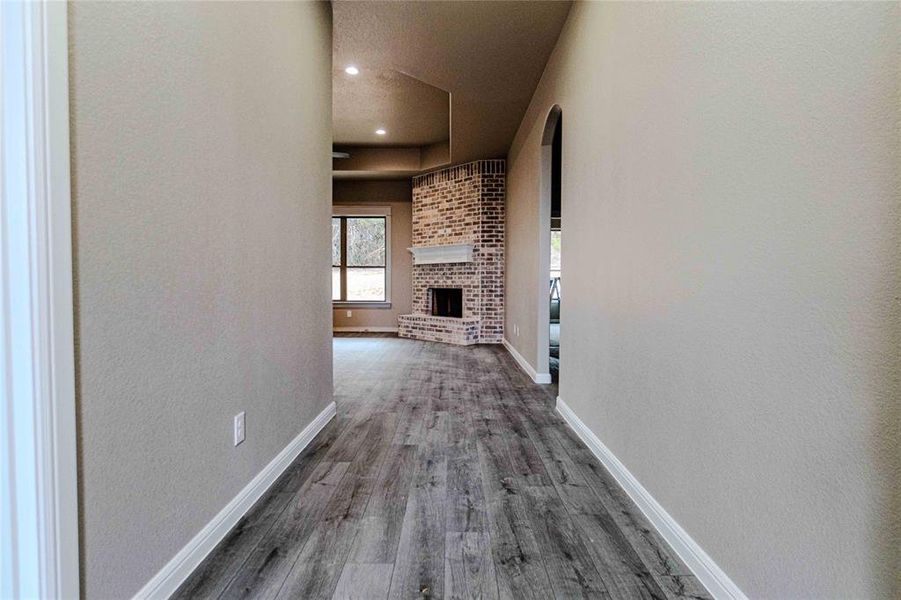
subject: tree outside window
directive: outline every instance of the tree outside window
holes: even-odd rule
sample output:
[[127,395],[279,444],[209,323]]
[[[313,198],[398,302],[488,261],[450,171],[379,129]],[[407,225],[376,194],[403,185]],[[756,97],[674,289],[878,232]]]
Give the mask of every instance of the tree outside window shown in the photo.
[[351,302],[387,302],[387,265],[386,238],[387,224],[386,217],[372,217],[334,216],[332,222],[332,301]]
[[551,231],[551,246],[550,269],[550,278],[559,278],[561,270],[561,233],[560,229],[555,231]]

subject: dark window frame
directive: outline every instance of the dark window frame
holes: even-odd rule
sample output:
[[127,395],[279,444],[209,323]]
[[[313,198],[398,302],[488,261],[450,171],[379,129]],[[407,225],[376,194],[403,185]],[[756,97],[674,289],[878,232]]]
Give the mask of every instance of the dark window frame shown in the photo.
[[[335,264],[333,259],[332,269],[339,269],[339,298],[332,298],[333,307],[338,308],[344,307],[371,308],[390,308],[391,256],[390,257],[391,236],[390,209],[357,212],[344,210],[335,212],[331,218],[339,220],[340,249],[339,264]],[[385,244],[382,265],[348,265],[348,250],[347,221],[354,218],[365,219],[380,219],[384,221]],[[347,274],[354,269],[384,269],[384,296],[382,300],[347,300]]]

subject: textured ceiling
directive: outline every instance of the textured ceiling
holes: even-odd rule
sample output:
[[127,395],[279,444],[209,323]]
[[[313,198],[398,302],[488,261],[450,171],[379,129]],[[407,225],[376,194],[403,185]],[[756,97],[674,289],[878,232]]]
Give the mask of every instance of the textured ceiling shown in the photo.
[[[343,75],[344,66],[354,64],[364,71],[397,70],[451,94],[451,162],[458,163],[481,158],[504,157],[552,50],[570,8],[570,2],[527,1],[523,2],[393,2],[336,0],[333,4],[335,70]],[[392,115],[414,120],[417,106],[400,106]],[[389,135],[373,143],[396,145]],[[336,81],[336,91],[343,84]]]
[[[356,144],[360,145],[383,144],[410,146],[420,146],[438,143],[449,140],[450,114],[450,98],[447,92],[393,70],[362,67],[357,75],[346,75],[343,65],[336,65],[333,75],[333,112],[334,144]],[[384,136],[378,136],[374,131],[383,127],[388,133]]]

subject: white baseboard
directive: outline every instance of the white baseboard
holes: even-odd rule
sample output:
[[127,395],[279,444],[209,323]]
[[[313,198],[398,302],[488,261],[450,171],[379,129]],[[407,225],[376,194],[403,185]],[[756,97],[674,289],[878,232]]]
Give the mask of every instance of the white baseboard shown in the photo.
[[549,384],[552,382],[550,373],[538,373],[512,345],[505,337],[502,342],[505,347],[517,363],[536,384]]
[[398,333],[398,327],[333,327],[333,332],[337,332],[341,333],[346,332],[361,332],[384,333]]
[[613,476],[619,484],[650,521],[660,534],[716,600],[747,600],[746,596],[714,561],[664,509],[618,459],[563,401],[558,396],[556,404],[557,411],[578,436]]
[[301,452],[336,414],[336,406],[333,401],[258,474],[184,547],[133,597],[137,599],[165,599],[172,595],[194,570],[290,465]]

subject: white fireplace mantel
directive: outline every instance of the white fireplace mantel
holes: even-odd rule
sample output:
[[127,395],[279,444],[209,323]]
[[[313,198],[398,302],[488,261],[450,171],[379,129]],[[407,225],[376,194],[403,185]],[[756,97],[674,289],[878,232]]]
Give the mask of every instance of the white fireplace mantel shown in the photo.
[[464,263],[473,262],[473,244],[458,244],[452,245],[413,247],[408,249],[413,255],[413,261],[414,265],[449,263]]

